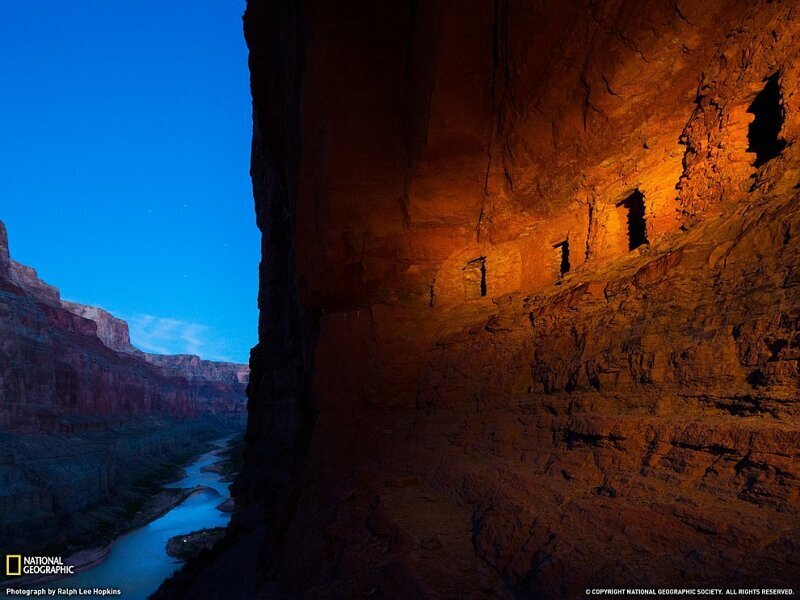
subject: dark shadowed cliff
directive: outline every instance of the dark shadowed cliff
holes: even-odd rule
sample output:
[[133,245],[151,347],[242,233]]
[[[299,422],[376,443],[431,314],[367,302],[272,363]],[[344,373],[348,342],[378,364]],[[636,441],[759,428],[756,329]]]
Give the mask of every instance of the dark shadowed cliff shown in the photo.
[[213,556],[192,566],[160,591],[163,596],[213,597],[223,591],[242,597],[580,597],[587,587],[787,587],[800,585],[800,336],[800,156],[795,143],[800,132],[800,2],[788,1],[611,0],[566,3],[549,0],[333,2],[325,1],[250,0],[245,18],[254,98],[253,186],[262,241],[260,342],[252,354],[246,467],[236,484],[238,506],[228,538]]

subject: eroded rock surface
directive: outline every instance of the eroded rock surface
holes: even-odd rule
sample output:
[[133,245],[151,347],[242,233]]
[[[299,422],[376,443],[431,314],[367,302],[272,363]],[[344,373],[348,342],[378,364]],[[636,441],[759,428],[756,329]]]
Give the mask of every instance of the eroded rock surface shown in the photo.
[[[800,155],[797,150],[800,31],[797,2],[608,1],[502,0],[491,2],[301,2],[250,0],[245,18],[254,102],[253,182],[263,242],[260,343],[253,353],[245,471],[237,483],[233,531],[215,558],[181,574],[160,593],[211,597],[224,588],[248,597],[579,597],[593,587],[788,587],[800,585],[800,403],[800,324]],[[236,581],[234,564],[252,574]]]

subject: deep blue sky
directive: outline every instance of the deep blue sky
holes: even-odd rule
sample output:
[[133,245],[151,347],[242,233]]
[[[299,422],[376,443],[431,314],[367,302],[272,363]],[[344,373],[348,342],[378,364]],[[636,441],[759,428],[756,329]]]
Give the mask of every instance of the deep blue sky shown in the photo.
[[246,52],[241,19],[246,0],[3,0],[0,4],[0,218],[8,227],[12,257],[37,269],[42,278],[61,289],[64,298],[103,307],[131,321],[133,342],[145,350],[198,353],[205,358],[245,361],[256,338],[257,315],[256,300],[259,241],[248,174],[251,119]]

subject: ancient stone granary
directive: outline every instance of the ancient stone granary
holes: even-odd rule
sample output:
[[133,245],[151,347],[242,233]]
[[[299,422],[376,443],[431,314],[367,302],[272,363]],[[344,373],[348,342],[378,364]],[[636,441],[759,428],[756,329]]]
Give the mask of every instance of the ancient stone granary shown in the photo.
[[[579,597],[587,587],[786,587],[800,582],[798,492],[800,488],[800,294],[798,103],[800,32],[797,1],[669,0],[322,1],[250,0],[245,18],[254,102],[253,182],[263,244],[260,344],[254,351],[246,470],[236,484],[238,508],[228,539],[213,557],[185,572],[160,592],[212,595],[224,588],[249,596]],[[253,575],[237,577],[233,564]]]

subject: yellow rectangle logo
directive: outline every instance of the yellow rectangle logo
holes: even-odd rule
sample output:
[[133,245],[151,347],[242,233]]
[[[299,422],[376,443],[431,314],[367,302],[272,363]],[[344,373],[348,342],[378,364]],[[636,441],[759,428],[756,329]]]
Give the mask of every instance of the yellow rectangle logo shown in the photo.
[[21,555],[6,555],[6,576],[22,576],[22,559]]

